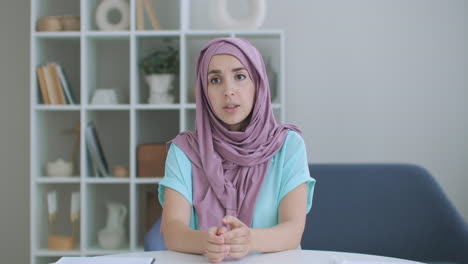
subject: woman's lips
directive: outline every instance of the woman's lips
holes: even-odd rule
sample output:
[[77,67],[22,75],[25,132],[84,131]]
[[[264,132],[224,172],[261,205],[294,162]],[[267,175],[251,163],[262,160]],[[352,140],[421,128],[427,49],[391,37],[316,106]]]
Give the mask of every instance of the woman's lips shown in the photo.
[[224,105],[223,110],[229,113],[235,112],[240,106],[241,105],[235,105],[235,107],[231,107],[225,106]]

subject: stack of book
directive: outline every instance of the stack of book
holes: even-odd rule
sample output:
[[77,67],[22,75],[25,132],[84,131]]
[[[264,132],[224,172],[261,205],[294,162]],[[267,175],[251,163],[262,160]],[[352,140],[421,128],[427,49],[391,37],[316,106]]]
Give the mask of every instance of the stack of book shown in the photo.
[[37,66],[37,72],[40,90],[42,96],[42,100],[44,104],[75,104],[74,98],[69,86],[62,68],[58,63],[52,62],[45,65],[41,65]]

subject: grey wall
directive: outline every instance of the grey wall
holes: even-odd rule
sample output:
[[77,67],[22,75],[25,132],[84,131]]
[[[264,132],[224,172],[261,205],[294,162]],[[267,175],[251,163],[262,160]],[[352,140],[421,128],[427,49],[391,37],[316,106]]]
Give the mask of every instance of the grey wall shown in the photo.
[[468,2],[463,0],[407,0],[301,1],[300,7],[290,8],[287,1],[269,0],[269,17],[264,25],[273,28],[284,28],[287,32],[287,120],[301,126],[304,130],[311,162],[405,162],[418,164],[426,168],[433,174],[464,217],[468,219],[468,132]]
[[29,0],[24,0],[18,1],[0,1],[0,141],[0,255],[3,263],[8,260],[18,263],[29,263],[29,156],[29,20]]
[[[286,33],[286,67],[287,121],[298,125],[304,130],[310,162],[401,162],[421,165],[432,173],[464,217],[468,220],[468,193],[464,190],[468,183],[468,54],[468,2],[464,0],[321,0],[298,1],[267,0],[267,16],[262,28],[269,29],[284,29]],[[212,27],[207,6],[208,0],[192,0],[194,11],[191,20],[193,26],[199,29]],[[243,17],[249,13],[241,10],[247,6],[247,0],[230,1],[229,7],[234,17]]]
[[[268,13],[263,28],[285,29],[287,35],[286,64],[287,119],[304,129],[310,162],[406,162],[422,165],[434,175],[462,214],[468,220],[468,195],[463,189],[468,183],[468,117],[468,64],[468,3],[463,0],[347,0],[301,1],[268,0]],[[0,131],[0,231],[0,254],[3,259],[15,259],[17,263],[29,263],[29,39],[29,0],[0,1]],[[205,11],[195,6],[195,15]],[[192,2],[202,5],[207,1],[198,0]],[[199,20],[197,24],[204,25],[210,22]]]

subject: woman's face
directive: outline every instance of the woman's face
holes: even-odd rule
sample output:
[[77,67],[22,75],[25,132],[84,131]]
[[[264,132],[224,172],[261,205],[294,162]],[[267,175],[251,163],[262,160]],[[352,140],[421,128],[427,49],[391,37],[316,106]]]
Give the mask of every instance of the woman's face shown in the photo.
[[240,131],[245,124],[246,120],[253,108],[255,93],[255,86],[253,81],[247,70],[241,62],[235,57],[230,55],[220,54],[212,57],[208,69],[208,86],[207,90],[209,99],[213,108],[215,115],[222,121],[229,126],[229,130],[234,131]]

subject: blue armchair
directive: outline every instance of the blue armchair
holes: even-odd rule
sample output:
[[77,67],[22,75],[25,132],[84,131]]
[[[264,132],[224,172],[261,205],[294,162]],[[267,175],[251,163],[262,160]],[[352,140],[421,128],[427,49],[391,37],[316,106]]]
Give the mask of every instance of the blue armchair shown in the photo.
[[[418,166],[398,164],[331,164],[327,165],[309,165],[310,175],[317,180],[312,209],[308,216],[301,244],[302,249],[338,251],[380,255],[426,262],[447,262],[468,264],[468,227],[430,174]],[[166,250],[163,239],[160,235],[160,221],[159,219],[145,237],[144,250]]]
[[160,232],[161,226],[161,218],[159,218],[148,232],[145,236],[144,241],[144,250],[147,251],[152,251],[167,250],[167,249],[164,243],[164,240]]
[[303,249],[338,251],[380,255],[426,262],[468,263],[468,227],[431,175],[425,170],[418,166],[398,164],[382,164],[378,165],[362,164],[348,165],[330,164],[328,165],[310,165],[309,169],[312,177],[316,179],[317,185],[315,189],[313,207],[307,217],[307,221],[301,244]]

